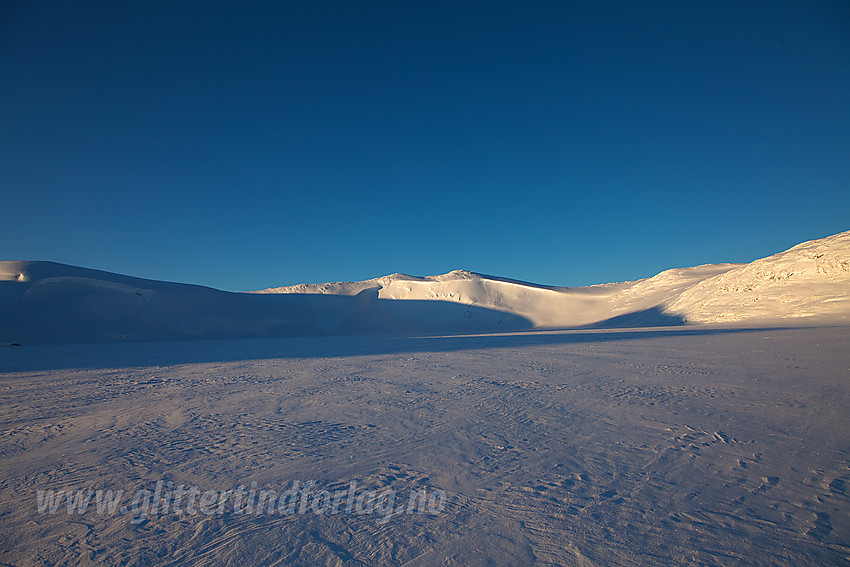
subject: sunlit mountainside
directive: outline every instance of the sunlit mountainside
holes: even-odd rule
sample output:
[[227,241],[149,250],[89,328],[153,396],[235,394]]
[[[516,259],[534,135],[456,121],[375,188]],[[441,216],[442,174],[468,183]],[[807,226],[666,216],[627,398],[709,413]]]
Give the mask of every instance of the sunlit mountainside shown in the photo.
[[249,293],[230,293],[200,286],[149,280],[50,262],[0,261],[0,341],[52,343],[379,333],[461,333],[592,326],[617,327],[743,322],[850,322],[850,231],[804,243],[784,252],[746,264],[715,264],[668,270],[643,280],[572,288],[546,286],[459,270],[436,276],[420,277],[396,274],[364,281],[286,286]]

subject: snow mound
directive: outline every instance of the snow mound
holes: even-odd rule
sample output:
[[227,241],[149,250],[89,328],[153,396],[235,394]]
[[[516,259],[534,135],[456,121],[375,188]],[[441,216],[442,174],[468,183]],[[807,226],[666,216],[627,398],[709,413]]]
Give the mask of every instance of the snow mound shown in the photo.
[[850,230],[829,237],[800,244],[784,252],[758,260],[703,281],[682,292],[677,299],[667,306],[667,311],[679,315],[689,322],[698,323],[755,320],[791,320],[814,317],[850,321]]

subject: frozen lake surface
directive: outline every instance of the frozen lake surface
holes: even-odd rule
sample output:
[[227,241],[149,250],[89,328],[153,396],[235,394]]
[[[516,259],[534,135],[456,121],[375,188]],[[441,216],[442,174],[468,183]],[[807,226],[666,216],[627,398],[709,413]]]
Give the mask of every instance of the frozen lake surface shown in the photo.
[[[827,565],[850,564],[850,327],[743,330],[681,327],[664,329],[545,332],[449,337],[347,337],[7,347],[0,349],[0,562],[15,565],[92,564],[299,565]],[[261,491],[283,494],[296,481],[314,491],[302,494],[305,509],[252,513],[229,503],[216,512],[182,509],[138,514],[145,490],[183,485],[207,492],[245,490],[246,503]],[[122,490],[127,513],[69,510],[64,501],[51,514],[43,501],[49,490]],[[351,488],[359,508],[322,509],[312,494],[342,492]],[[359,499],[369,492],[395,496],[395,506]],[[426,494],[431,506],[408,508],[410,494]]]

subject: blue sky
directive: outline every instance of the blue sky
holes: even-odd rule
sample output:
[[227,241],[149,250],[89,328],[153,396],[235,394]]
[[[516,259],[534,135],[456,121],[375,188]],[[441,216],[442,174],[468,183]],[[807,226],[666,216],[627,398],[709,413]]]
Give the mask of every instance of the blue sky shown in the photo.
[[1,259],[40,259],[239,291],[294,283],[365,279],[394,272],[428,275],[459,268],[554,285],[582,285],[647,277],[665,268],[728,261],[744,262],[850,228],[850,8],[846,0],[782,2],[412,2],[395,0],[383,2],[60,2],[8,1],[0,4],[0,176],[3,204]]

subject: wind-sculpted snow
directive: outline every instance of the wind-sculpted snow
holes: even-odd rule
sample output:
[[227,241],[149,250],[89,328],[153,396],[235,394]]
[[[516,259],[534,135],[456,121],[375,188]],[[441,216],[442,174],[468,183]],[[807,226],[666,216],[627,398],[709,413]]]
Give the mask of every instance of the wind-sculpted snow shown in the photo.
[[[147,280],[46,262],[0,262],[0,507],[0,564],[7,565],[612,565],[839,565],[850,558],[850,466],[847,365],[848,325],[790,327],[786,321],[834,322],[847,313],[848,232],[745,265],[721,264],[669,270],[648,279],[576,289],[544,286],[463,271],[422,278],[399,274],[362,282],[299,286],[270,293],[228,293],[204,287]],[[580,326],[569,330],[542,330],[534,326]],[[733,321],[738,325],[685,323]]]
[[[444,337],[329,337],[0,347],[0,565],[194,565],[389,566],[484,565],[516,566],[845,565],[850,551],[850,471],[847,356],[850,328],[803,328],[765,331],[697,327],[664,329],[551,331]],[[123,493],[111,508],[99,496]],[[412,496],[428,497],[411,507]]]

